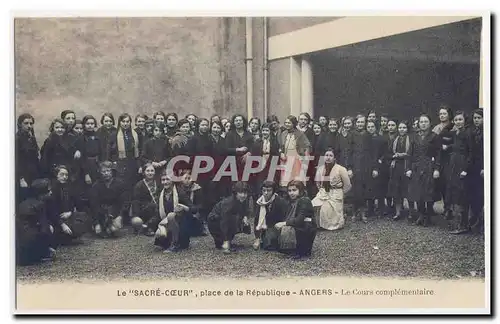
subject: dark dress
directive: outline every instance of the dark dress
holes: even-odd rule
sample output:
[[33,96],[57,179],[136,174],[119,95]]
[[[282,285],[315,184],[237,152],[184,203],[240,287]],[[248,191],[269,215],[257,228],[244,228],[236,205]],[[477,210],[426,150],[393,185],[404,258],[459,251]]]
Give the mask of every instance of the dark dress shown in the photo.
[[232,181],[230,177],[224,176],[219,179],[214,179],[228,154],[226,139],[221,137],[217,141],[213,136],[209,136],[212,143],[212,157],[214,160],[214,167],[212,172],[209,172],[210,180],[210,204],[208,209],[211,211],[214,208],[215,204],[222,200],[225,197],[231,195],[232,189]]
[[46,202],[33,198],[28,198],[19,204],[15,220],[16,257],[16,264],[21,265],[29,265],[38,263],[44,258],[48,256],[49,248],[54,247],[53,236],[49,228],[49,222],[46,205]]
[[[62,184],[56,181],[55,180],[52,190],[52,196],[49,202],[49,206],[48,210],[50,217],[53,221],[51,225],[54,226],[56,239],[59,244],[63,244],[68,243],[72,240],[80,237],[89,230],[90,226],[87,213],[83,212],[83,206],[80,205],[81,200],[80,196],[82,193],[77,191],[78,188],[69,183]],[[64,223],[69,226],[72,232],[72,236],[69,236],[63,232],[61,226]],[[60,218],[60,214],[65,212],[72,212],[72,215],[68,219],[64,220]]]
[[336,156],[337,163],[343,166],[348,170],[352,170],[352,163],[353,141],[353,132],[348,132],[346,136],[342,135],[342,133],[339,133],[338,140],[338,148],[339,152]]
[[[262,231],[260,235],[261,243],[262,248],[266,250],[277,250],[279,247],[279,232],[274,226],[276,223],[284,221],[288,210],[288,202],[283,198],[277,195],[272,203],[265,206],[266,210],[266,225],[267,229]],[[256,204],[254,211],[254,230],[258,224],[259,219],[259,215],[261,206]],[[257,233],[257,230],[254,231]]]
[[208,228],[214,240],[215,246],[220,249],[224,241],[229,241],[233,240],[236,234],[244,232],[247,234],[251,234],[243,227],[243,217],[246,216],[250,218],[253,213],[253,209],[248,200],[242,202],[238,201],[234,195],[225,198],[215,205],[208,217]]
[[[39,178],[41,174],[39,156],[39,150],[35,135],[21,131],[18,131],[16,135],[16,141],[15,145],[16,151],[16,165],[15,169],[16,175],[16,187],[17,191],[16,196],[16,205],[29,197],[31,193],[29,188],[35,179]],[[20,188],[20,179],[23,179],[27,182],[28,188]]]
[[454,205],[468,206],[468,198],[466,187],[466,179],[459,176],[462,171],[468,172],[472,164],[472,150],[471,135],[469,130],[465,129],[459,132],[456,131],[452,132],[452,142],[449,147],[450,155],[448,165],[449,170],[445,173],[446,179],[446,198],[449,204]]
[[[448,209],[450,204],[448,200],[446,195],[447,189],[447,185],[446,181],[449,177],[448,173],[451,154],[451,149],[443,150],[441,145],[451,145],[453,142],[453,135],[452,130],[454,125],[450,123],[450,124],[444,127],[437,135],[437,145],[439,150],[440,156],[440,169],[439,167],[440,177],[435,180],[434,201],[439,201],[443,199],[445,205],[445,209]],[[437,132],[437,127],[435,127],[433,131]]]
[[134,129],[138,136],[139,148],[139,155],[142,156],[143,149],[146,142],[149,138],[145,128],[141,129],[137,127]]
[[372,139],[371,135],[366,132],[353,131],[352,154],[352,166],[353,176],[351,180],[353,186],[351,191],[354,199],[359,203],[361,203],[365,200],[374,198],[373,188],[371,183],[372,181],[372,172],[374,167],[373,150],[371,150]]
[[118,131],[114,132],[110,137],[110,157],[111,161],[116,162],[117,177],[121,178],[130,189],[132,188],[134,184],[138,181],[140,177],[138,171],[140,166],[140,162],[139,157],[135,157],[135,148],[137,144],[137,150],[139,143],[136,143],[132,134],[132,130],[130,128],[126,130],[122,130],[125,148],[125,158],[119,158],[118,145],[118,135]]
[[236,164],[237,170],[238,180],[241,180],[242,178],[244,166],[245,164],[243,160],[243,157],[246,153],[241,152],[237,153],[235,149],[242,147],[247,147],[249,153],[254,143],[254,139],[252,134],[245,130],[241,137],[234,129],[226,134],[225,140],[228,156],[236,156]]
[[406,171],[410,169],[410,165],[409,161],[410,159],[409,155],[404,157],[392,158],[395,153],[409,153],[411,143],[408,135],[397,137],[396,147],[394,149],[394,142],[390,143],[388,149],[389,153],[387,159],[389,163],[389,179],[387,196],[399,200],[407,197],[408,183],[409,179],[406,175]]
[[[386,195],[387,191],[387,179],[386,181],[387,174],[385,156],[386,158],[387,146],[388,142],[386,138],[377,134],[373,135],[375,136],[371,136],[370,150],[370,154],[369,159],[367,159],[366,163],[372,163],[372,169],[370,172],[370,179],[367,186],[368,198],[371,199],[384,199]],[[373,179],[372,171],[378,171],[378,176]]]
[[159,210],[158,207],[158,200],[161,187],[157,186],[155,191],[153,187],[151,193],[144,180],[140,180],[134,187],[133,191],[132,200],[132,211],[134,216],[142,219],[143,223],[147,226],[149,230],[154,231],[158,225],[159,216],[158,215]]
[[191,215],[189,215],[187,220],[189,232],[191,237],[201,236],[205,235],[204,230],[204,224],[206,220],[206,215],[209,214],[205,211],[206,205],[206,200],[203,194],[202,188],[198,183],[194,183],[188,187],[183,186],[179,186],[179,190],[182,190],[192,203],[190,210]]
[[[261,172],[250,175],[250,182],[254,199],[255,200],[260,196],[261,192],[261,187],[264,181],[270,179],[276,183],[277,183],[278,179],[278,172],[273,172],[275,174],[269,175],[271,164],[272,158],[279,158],[279,144],[277,140],[274,136],[270,136],[269,141],[269,150],[266,152],[264,152],[264,141],[262,137],[255,141],[250,151],[252,156],[263,157],[266,153],[267,158],[265,166]],[[259,162],[252,162],[252,167],[256,168]]]
[[[152,138],[147,140],[144,145],[141,157],[141,162],[143,167],[147,163],[166,161],[168,161],[171,155],[170,147],[164,137],[158,138]],[[155,176],[157,180],[159,180],[162,172],[168,164],[163,167],[159,168],[155,168]]]
[[314,214],[314,209],[310,199],[306,197],[302,197],[293,202],[289,202],[289,206],[286,218],[286,225],[293,227],[295,231],[296,243],[295,254],[302,256],[310,256],[317,230],[317,226]]
[[100,152],[101,156],[100,157],[100,161],[112,161],[111,154],[116,148],[112,146],[115,145],[115,141],[113,141],[113,136],[117,137],[116,136],[116,131],[118,130],[114,126],[108,129],[103,126],[96,131],[98,139],[101,147]]
[[480,174],[482,169],[484,171],[484,155],[483,132],[483,128],[473,127],[475,128],[471,128],[471,162],[467,177],[467,187],[472,215],[470,222],[471,226],[483,227],[483,220],[481,216],[484,203],[484,178]]
[[63,165],[69,168],[69,175],[74,181],[75,167],[74,160],[75,148],[70,140],[69,135],[66,134],[59,136],[53,133],[45,141],[41,149],[41,164],[44,177],[53,179],[56,175],[54,174],[56,166]]
[[100,179],[93,185],[91,192],[90,201],[94,226],[98,224],[104,229],[108,228],[114,218],[128,214],[128,210],[125,207],[125,202],[130,201],[130,191],[122,180],[115,178],[111,181],[108,188],[104,180]]
[[82,140],[83,145],[82,150],[83,159],[84,163],[84,167],[85,173],[91,177],[92,183],[95,183],[99,178],[99,164],[103,155],[102,151],[102,144],[97,132],[84,132]]
[[396,139],[397,135],[396,133],[392,134],[388,132],[382,132],[385,134],[380,136],[384,139],[383,148],[383,152],[382,164],[380,165],[379,180],[379,198],[383,198],[388,197],[388,188],[390,176],[390,165],[392,160],[393,152],[392,153],[394,140]]
[[408,190],[408,200],[415,202],[430,202],[434,201],[434,196],[433,194],[435,186],[433,175],[434,170],[439,170],[440,164],[439,141],[437,135],[430,131],[425,134],[419,133],[413,134],[413,138],[410,142],[410,169],[412,173],[409,183]]

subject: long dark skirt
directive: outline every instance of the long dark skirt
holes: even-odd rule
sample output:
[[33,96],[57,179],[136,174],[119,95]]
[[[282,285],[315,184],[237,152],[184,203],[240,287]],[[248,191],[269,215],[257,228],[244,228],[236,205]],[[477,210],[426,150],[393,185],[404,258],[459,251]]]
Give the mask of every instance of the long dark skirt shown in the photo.
[[484,215],[483,211],[484,205],[484,178],[480,176],[480,170],[473,170],[471,174],[467,176],[466,180],[467,186],[467,191],[469,199],[471,211],[471,217],[469,221],[469,226],[481,229],[484,227]]
[[404,161],[397,161],[394,168],[390,168],[390,175],[388,185],[387,196],[397,200],[402,199],[407,197],[408,189],[408,185],[409,179],[406,175],[405,165]]
[[434,194],[435,182],[433,176],[434,169],[433,168],[433,163],[431,158],[426,156],[420,156],[422,157],[417,157],[418,159],[415,167],[413,168],[411,178],[409,182],[408,189],[408,200],[416,202],[434,202]]
[[449,170],[445,173],[446,179],[446,192],[445,196],[447,201],[447,203],[457,205],[467,205],[469,196],[468,198],[466,187],[466,179],[459,176],[462,171],[466,171],[467,165],[467,158],[462,154],[453,152],[450,157],[450,163],[448,164]]
[[[190,242],[190,230],[189,225],[191,221],[192,214],[188,213],[183,213],[175,216],[175,225],[167,228],[168,233],[166,237],[156,237],[154,241],[154,245],[161,247],[163,249],[168,249],[172,245],[180,249],[185,249],[189,248]],[[177,236],[178,238],[176,243],[172,239],[174,235],[169,231],[174,230],[178,231]]]

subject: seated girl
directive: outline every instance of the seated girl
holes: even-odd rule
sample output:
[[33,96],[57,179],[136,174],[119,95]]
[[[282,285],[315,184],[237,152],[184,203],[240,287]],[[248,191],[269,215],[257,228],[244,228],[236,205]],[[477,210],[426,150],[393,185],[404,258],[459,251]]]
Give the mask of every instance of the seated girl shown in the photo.
[[203,197],[202,187],[198,183],[194,182],[191,176],[191,170],[187,169],[180,172],[181,179],[182,179],[179,185],[179,189],[183,191],[190,199],[193,205],[192,212],[194,216],[189,219],[190,225],[189,225],[191,236],[206,236],[208,231],[206,228],[207,227],[205,219],[202,215],[206,215],[206,211],[209,201],[208,197]]
[[16,244],[16,263],[19,265],[29,265],[38,263],[46,259],[52,259],[55,255],[55,246],[53,243],[53,235],[54,227],[50,225],[47,210],[47,203],[51,196],[50,179],[37,179],[31,184],[32,192],[35,197],[30,197],[20,203],[16,212],[15,226]]
[[251,228],[249,223],[248,216],[253,214],[252,210],[252,206],[249,201],[249,189],[247,184],[242,182],[237,182],[234,186],[232,195],[222,200],[214,206],[208,217],[208,228],[214,240],[216,249],[222,249],[224,253],[230,253],[235,250],[231,245],[231,243],[237,233],[251,234]]
[[95,234],[99,236],[115,236],[122,227],[123,221],[121,216],[124,212],[124,202],[130,200],[130,195],[124,183],[121,179],[116,178],[113,163],[109,161],[104,161],[99,164],[100,179],[93,185],[91,192],[90,201],[93,218],[93,225]]
[[158,210],[158,203],[160,187],[157,185],[155,173],[156,175],[155,166],[151,163],[147,163],[143,168],[144,179],[139,181],[135,186],[133,190],[132,201],[132,212],[134,216],[132,217],[131,222],[135,232],[138,233],[144,232],[148,236],[153,236],[157,226]]
[[287,184],[287,189],[289,200],[289,207],[284,221],[276,223],[275,227],[279,232],[280,251],[286,253],[293,252],[293,259],[297,260],[311,256],[311,252],[317,229],[314,214],[314,210],[310,199],[306,195],[305,186],[302,181],[293,180]]
[[182,191],[178,190],[170,175],[165,172],[161,175],[161,181],[163,188],[160,193],[159,202],[159,209],[157,221],[158,226],[155,235],[155,245],[163,249],[164,252],[177,252],[181,250],[189,248],[190,241],[189,220],[194,209],[188,196]]
[[315,180],[318,188],[318,193],[312,201],[313,206],[315,209],[316,220],[319,227],[328,230],[336,230],[342,228],[345,222],[344,215],[344,194],[350,190],[351,184],[346,168],[336,163],[333,149],[327,149],[324,155],[324,161],[320,161],[316,174]]
[[262,184],[261,189],[262,195],[257,199],[256,204],[254,222],[254,231],[256,239],[252,248],[257,249],[262,248],[266,250],[274,250],[278,249],[278,232],[274,226],[275,224],[284,220],[287,210],[287,202],[276,193],[276,184],[272,181],[266,181]]
[[68,167],[61,165],[55,168],[56,179],[52,187],[52,197],[50,201],[50,205],[49,212],[53,220],[52,226],[54,227],[57,244],[67,244],[72,243],[75,239],[79,239],[84,233],[88,231],[88,214],[82,211],[81,201],[80,197],[81,193],[77,193],[74,183],[69,182],[70,177]]

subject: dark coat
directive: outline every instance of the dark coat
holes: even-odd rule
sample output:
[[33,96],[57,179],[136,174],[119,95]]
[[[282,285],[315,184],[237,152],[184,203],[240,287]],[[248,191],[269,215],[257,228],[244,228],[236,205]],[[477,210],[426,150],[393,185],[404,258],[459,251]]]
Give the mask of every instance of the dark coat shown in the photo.
[[[276,196],[273,202],[266,206],[267,211],[266,216],[266,224],[268,229],[273,227],[276,223],[284,221],[285,219],[288,208],[288,203],[285,199],[280,197],[281,196]],[[260,206],[255,203],[254,212],[254,229],[258,224],[260,210]]]
[[91,191],[90,202],[94,224],[94,225],[100,223],[103,227],[107,216],[111,215],[114,217],[129,213],[125,209],[125,202],[130,201],[131,197],[130,191],[122,180],[114,178],[109,187],[106,184],[102,179],[98,180],[93,186]]
[[51,178],[55,178],[54,169],[59,165],[66,165],[69,169],[69,176],[72,177],[75,175],[75,169],[74,156],[76,149],[72,144],[72,139],[67,134],[60,136],[53,134],[51,134],[45,141],[41,149],[41,163],[43,171],[45,177]]
[[470,130],[465,129],[460,132],[456,131],[452,132],[452,142],[449,147],[450,155],[448,166],[448,170],[446,173],[446,198],[450,204],[467,205],[468,199],[466,188],[466,178],[460,178],[460,172],[470,172],[472,164],[472,138]]
[[408,144],[410,144],[409,134],[404,136],[397,138],[396,148],[394,151],[394,142],[389,142],[388,149],[388,153],[386,159],[389,165],[389,176],[388,191],[387,195],[395,199],[407,198],[408,184],[409,180],[405,173],[409,168],[409,164],[410,156],[408,155],[402,157],[392,158],[397,153],[406,153],[406,144],[408,138]]
[[[222,200],[214,206],[213,210],[209,213],[209,222],[213,223],[217,223],[217,226],[209,226],[217,229],[222,241],[231,241],[235,235],[242,232],[243,228],[243,223],[242,221],[244,216],[250,217],[253,213],[253,209],[248,200],[242,203],[237,200],[234,195],[232,195]],[[212,234],[214,232],[211,228]]]
[[[290,214],[290,210],[292,207],[292,203],[289,203],[288,208],[286,219],[286,225],[294,227],[295,229],[304,230],[310,228],[310,227],[315,228],[317,227],[316,221],[314,215],[314,209],[312,203],[310,199],[306,197],[300,197],[296,202],[296,206],[295,213]],[[304,218],[311,218],[311,222],[306,222]]]

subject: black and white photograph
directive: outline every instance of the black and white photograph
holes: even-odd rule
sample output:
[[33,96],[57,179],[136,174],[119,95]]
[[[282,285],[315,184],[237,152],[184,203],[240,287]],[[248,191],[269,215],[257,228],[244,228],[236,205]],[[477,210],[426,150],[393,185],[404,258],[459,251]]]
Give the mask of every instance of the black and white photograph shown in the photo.
[[109,310],[117,313],[152,310],[166,315],[180,309],[214,312],[221,309],[270,312],[274,309],[338,309],[361,308],[420,309],[447,308],[453,314],[475,310],[489,315],[489,257],[485,248],[490,241],[489,174],[489,115],[489,84],[484,84],[485,62],[489,64],[490,18],[487,14],[381,15],[325,16],[111,16],[13,16],[13,86],[15,158],[14,182],[15,202],[12,246],[15,251],[16,312],[71,310],[81,314]]

